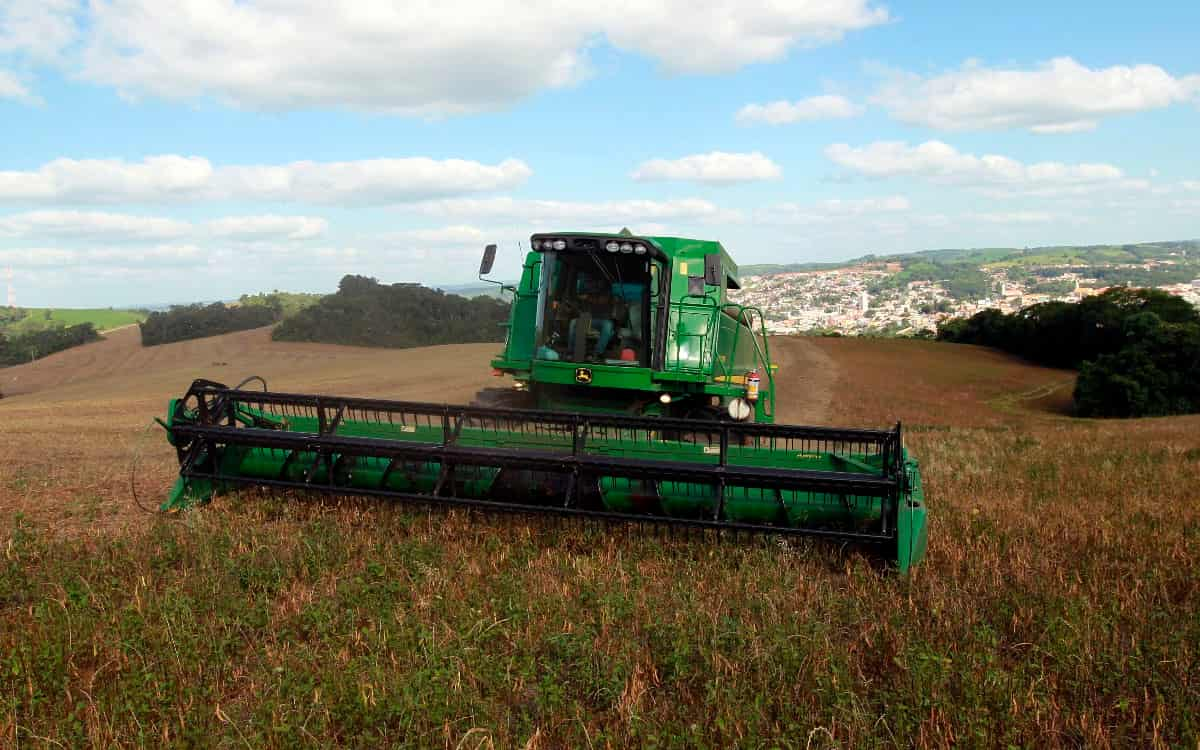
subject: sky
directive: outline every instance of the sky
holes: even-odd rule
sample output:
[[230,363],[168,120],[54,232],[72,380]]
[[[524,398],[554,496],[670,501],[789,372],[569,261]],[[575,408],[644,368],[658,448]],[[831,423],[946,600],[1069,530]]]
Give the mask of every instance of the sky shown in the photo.
[[587,0],[393,2],[280,0],[0,0],[0,274],[11,268],[18,304],[26,306],[116,306],[225,299],[261,290],[332,291],[345,273],[446,286],[474,282],[483,244],[499,244],[495,278],[515,279],[532,232],[630,230],[720,240],[739,263],[825,261],[934,248],[1114,243],[1200,238],[1200,56],[1195,52],[1200,2],[1035,2],[967,3],[855,0]]

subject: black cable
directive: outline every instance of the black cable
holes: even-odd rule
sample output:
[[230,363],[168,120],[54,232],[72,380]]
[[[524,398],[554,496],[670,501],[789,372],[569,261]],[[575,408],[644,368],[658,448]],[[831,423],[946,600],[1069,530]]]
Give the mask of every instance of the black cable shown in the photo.
[[259,381],[262,385],[264,393],[269,391],[267,383],[261,376],[253,375],[246,378],[233,388],[233,390],[242,390],[243,386],[255,380]]

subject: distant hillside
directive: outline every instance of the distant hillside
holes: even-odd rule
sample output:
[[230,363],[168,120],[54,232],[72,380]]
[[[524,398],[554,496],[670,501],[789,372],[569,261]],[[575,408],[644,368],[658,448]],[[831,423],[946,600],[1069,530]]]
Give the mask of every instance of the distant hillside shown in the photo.
[[105,308],[88,309],[72,308],[0,308],[0,332],[6,332],[11,335],[28,333],[49,328],[58,328],[89,323],[97,330],[108,330],[140,322],[147,316],[144,312],[134,310]]
[[401,348],[441,344],[502,341],[509,310],[508,304],[486,296],[468,298],[408,283],[385,285],[372,278],[346,275],[339,285],[338,292],[288,318],[275,329],[273,339],[281,341],[299,341]]
[[1181,252],[1187,252],[1190,258],[1200,261],[1200,240],[1180,240],[1118,245],[1050,246],[1027,248],[951,248],[927,250],[909,253],[881,255],[870,254],[840,262],[780,264],[753,264],[740,266],[739,271],[742,276],[765,275],[810,271],[832,270],[872,263],[899,263],[905,267],[922,262],[993,267],[1010,267],[1056,265],[1090,266],[1103,264],[1136,263],[1154,259],[1164,259]]
[[[476,284],[454,285],[449,286],[439,285],[432,285],[431,288],[439,289],[445,293],[470,298],[482,296],[500,299],[504,297],[500,285],[487,283],[474,283]],[[517,281],[507,281],[502,283],[512,286],[516,285]]]

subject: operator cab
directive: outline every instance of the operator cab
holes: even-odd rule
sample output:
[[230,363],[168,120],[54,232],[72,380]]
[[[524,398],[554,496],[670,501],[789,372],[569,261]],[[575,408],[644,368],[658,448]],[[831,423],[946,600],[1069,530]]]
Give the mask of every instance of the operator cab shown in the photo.
[[650,367],[653,333],[661,314],[660,306],[666,295],[660,287],[664,280],[662,252],[648,240],[633,237],[557,234],[533,236],[531,245],[542,257],[534,358],[543,360],[639,367]]

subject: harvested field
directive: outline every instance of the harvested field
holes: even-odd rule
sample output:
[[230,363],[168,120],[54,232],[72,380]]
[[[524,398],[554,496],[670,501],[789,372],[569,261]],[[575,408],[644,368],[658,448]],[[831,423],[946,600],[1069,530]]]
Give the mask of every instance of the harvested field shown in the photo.
[[[262,373],[274,388],[461,401],[486,384],[492,344],[395,351],[272,343],[265,329],[141,351],[134,332],[0,373],[4,387],[15,374],[23,389],[0,409],[0,746],[312,745],[482,747],[795,747],[947,746],[1197,747],[1200,733],[1200,416],[1102,423],[1065,417],[1073,376],[973,347],[862,339],[778,339],[772,344],[780,363],[783,420],[878,426],[903,420],[910,450],[921,458],[932,522],[928,560],[906,580],[835,547],[781,546],[769,539],[714,545],[712,538],[659,538],[650,534],[412,510],[378,503],[319,501],[248,493],[175,518],[144,514],[128,498],[129,460],[144,426],[196,376],[236,383],[243,374]],[[138,488],[156,503],[173,476],[173,455],[156,430],[143,446]]]

